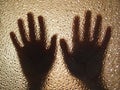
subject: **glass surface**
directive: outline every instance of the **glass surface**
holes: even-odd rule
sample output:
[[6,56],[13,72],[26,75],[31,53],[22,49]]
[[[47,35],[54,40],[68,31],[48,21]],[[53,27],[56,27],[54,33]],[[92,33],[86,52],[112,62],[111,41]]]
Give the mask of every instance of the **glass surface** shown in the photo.
[[107,26],[111,26],[112,28],[112,34],[107,51],[106,57],[104,61],[103,76],[104,79],[107,86],[109,90],[119,90],[120,88],[120,1],[118,0],[0,0],[0,90],[25,90],[27,87],[27,82],[22,72],[21,66],[20,66],[17,54],[10,38],[10,32],[13,31],[15,32],[19,40],[21,41],[20,35],[18,31],[17,21],[20,17],[21,18],[25,21],[25,26],[28,33],[27,20],[27,13],[31,11],[34,15],[36,24],[37,31],[38,29],[38,22],[37,17],[41,15],[42,16],[44,17],[46,25],[48,47],[50,45],[50,41],[52,36],[56,33],[58,35],[57,40],[57,53],[55,61],[53,66],[47,78],[43,88],[46,90],[83,90],[83,86],[81,82],[79,80],[72,76],[64,63],[63,57],[61,51],[59,40],[63,37],[67,42],[71,50],[72,48],[72,27],[73,19],[76,15],[80,16],[80,35],[82,36],[84,22],[85,12],[89,9],[92,13],[91,30],[93,30],[95,22],[96,16],[97,14],[101,14],[103,19],[102,21],[102,25],[101,38],[102,39],[105,33]]

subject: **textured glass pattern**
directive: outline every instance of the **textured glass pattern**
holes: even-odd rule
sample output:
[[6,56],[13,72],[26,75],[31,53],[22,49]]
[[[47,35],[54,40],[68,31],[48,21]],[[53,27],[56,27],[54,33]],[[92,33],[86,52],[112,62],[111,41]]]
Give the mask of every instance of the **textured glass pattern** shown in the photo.
[[82,90],[85,88],[84,87],[80,81],[71,75],[69,71],[64,63],[63,57],[61,51],[62,51],[60,47],[59,40],[63,37],[67,42],[71,50],[72,46],[72,25],[74,16],[76,15],[80,16],[80,35],[82,36],[83,31],[84,19],[85,14],[86,10],[90,10],[92,13],[92,23],[91,30],[93,30],[95,22],[96,16],[97,14],[101,14],[103,18],[102,22],[102,26],[101,39],[102,39],[105,33],[107,26],[111,26],[112,28],[112,34],[107,51],[107,54],[105,60],[104,59],[103,77],[107,86],[109,90],[119,90],[120,88],[120,0],[0,0],[0,90],[25,90],[27,87],[27,82],[22,72],[22,71],[16,52],[9,35],[11,31],[14,31],[18,37],[19,41],[21,39],[18,30],[17,21],[20,17],[21,18],[25,21],[25,26],[28,33],[27,20],[27,16],[26,14],[31,11],[34,15],[37,29],[39,28],[38,26],[38,22],[37,17],[41,15],[45,18],[47,37],[48,46],[49,46],[51,38],[54,34],[58,34],[57,41],[57,52],[56,59],[53,66],[51,71],[50,71],[43,88],[46,90]]

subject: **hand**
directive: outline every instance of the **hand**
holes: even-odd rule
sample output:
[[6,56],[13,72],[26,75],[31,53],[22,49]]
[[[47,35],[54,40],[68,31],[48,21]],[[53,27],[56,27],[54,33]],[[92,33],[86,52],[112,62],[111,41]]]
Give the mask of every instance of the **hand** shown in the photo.
[[108,45],[109,39],[110,41],[111,33],[111,28],[109,27],[107,28],[105,36],[101,44],[98,42],[99,36],[99,34],[101,30],[101,25],[102,19],[101,15],[98,15],[96,21],[95,27],[94,28],[93,39],[94,40],[90,41],[90,30],[91,12],[89,11],[88,10],[85,17],[84,32],[83,39],[81,42],[79,39],[79,18],[77,15],[74,19],[73,30],[73,47],[72,52],[69,51],[68,46],[65,40],[63,39],[60,40],[60,43],[64,57],[65,63],[66,63],[68,68],[72,75],[73,75],[81,80],[85,83],[89,85],[87,85],[90,89],[91,90],[104,90],[103,88],[101,89],[100,87],[103,87],[98,85],[99,88],[97,88],[97,86],[93,88],[90,84],[95,83],[93,84],[98,84],[98,82],[102,83],[100,78],[101,76],[103,65],[103,61],[105,57],[105,51]]
[[[31,88],[32,86],[32,89],[36,90],[37,84],[40,84],[42,82],[42,78],[47,75],[47,74],[51,67],[54,61],[55,56],[56,42],[56,35],[53,36],[51,40],[51,44],[49,48],[47,50],[46,47],[46,39],[45,28],[45,24],[42,16],[39,16],[38,18],[40,29],[40,39],[38,40],[36,39],[35,30],[36,30],[35,27],[34,19],[32,13],[28,13],[28,22],[29,32],[29,36],[30,40],[28,40],[27,34],[26,34],[23,20],[21,19],[18,20],[18,24],[19,30],[23,44],[25,45],[23,46],[22,47],[19,41],[18,41],[16,36],[14,32],[12,32],[10,33],[11,39],[17,51],[18,57],[19,57],[21,66],[24,74],[28,82],[28,85],[29,83]],[[38,86],[39,88],[39,85]]]

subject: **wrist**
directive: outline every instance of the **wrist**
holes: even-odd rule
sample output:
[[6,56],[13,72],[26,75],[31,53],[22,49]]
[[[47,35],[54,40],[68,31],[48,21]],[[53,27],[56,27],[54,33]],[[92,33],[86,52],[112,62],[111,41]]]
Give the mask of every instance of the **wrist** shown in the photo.
[[41,90],[43,85],[46,78],[41,76],[38,78],[34,78],[27,80],[28,82],[28,90]]
[[40,90],[41,86],[40,83],[34,83],[36,82],[32,83],[34,82],[30,83],[32,82],[28,83],[28,90]]
[[96,79],[86,80],[84,83],[87,88],[91,90],[107,90],[103,80],[100,78],[98,79]]

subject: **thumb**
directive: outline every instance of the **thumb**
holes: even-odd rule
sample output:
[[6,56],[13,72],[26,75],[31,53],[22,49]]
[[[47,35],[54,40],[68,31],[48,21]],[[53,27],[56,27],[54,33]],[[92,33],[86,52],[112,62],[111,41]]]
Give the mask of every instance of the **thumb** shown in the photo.
[[70,53],[68,49],[68,46],[65,40],[63,39],[60,40],[60,44],[62,51],[62,53],[64,57],[65,61],[68,60],[69,56],[70,58]]
[[50,53],[54,54],[56,50],[56,43],[57,35],[54,35],[51,40],[51,44],[49,49]]

